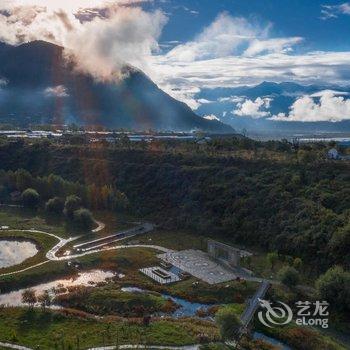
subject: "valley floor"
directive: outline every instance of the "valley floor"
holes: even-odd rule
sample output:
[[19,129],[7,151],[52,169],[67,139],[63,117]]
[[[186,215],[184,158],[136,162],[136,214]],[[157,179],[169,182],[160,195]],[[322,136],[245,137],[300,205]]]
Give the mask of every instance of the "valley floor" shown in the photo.
[[[131,345],[142,344],[169,346],[181,346],[220,341],[219,330],[213,319],[216,311],[223,307],[230,307],[239,317],[243,310],[245,302],[257,290],[257,282],[242,280],[210,285],[193,277],[189,277],[177,283],[168,285],[159,285],[138,272],[141,267],[159,265],[157,253],[177,249],[205,249],[205,238],[185,232],[171,232],[160,230],[129,238],[115,246],[108,246],[85,253],[67,255],[66,248],[73,240],[87,241],[99,239],[119,230],[128,228],[138,223],[128,224],[122,218],[119,223],[107,220],[106,225],[99,224],[97,231],[88,234],[81,240],[81,234],[72,236],[57,222],[52,223],[38,214],[34,215],[18,210],[4,210],[0,212],[1,224],[10,227],[6,230],[0,231],[0,238],[20,238],[35,240],[40,248],[38,254],[19,265],[0,270],[0,288],[3,295],[14,290],[29,288],[57,279],[76,278],[81,272],[95,270],[110,271],[117,277],[83,287],[66,288],[63,293],[57,293],[53,302],[61,307],[54,309],[24,306],[16,307],[2,307],[0,314],[0,342],[18,344],[35,349],[49,350],[56,349],[80,349],[127,344]],[[268,333],[272,336],[301,349],[296,342],[302,337],[316,339],[309,349],[337,350],[346,348],[335,341],[317,332],[304,330],[294,339],[277,332]],[[172,296],[180,298],[186,303],[200,303],[212,306],[207,310],[198,309],[196,313],[183,317],[173,316],[178,306]],[[260,261],[262,275],[274,276],[274,272],[264,260],[263,255],[249,263],[252,269]],[[282,298],[292,298],[292,292],[277,284],[272,288],[272,293],[277,294]],[[136,287],[142,290],[146,293],[135,293],[125,287]],[[147,314],[153,314],[148,324],[143,316]],[[295,328],[286,330],[285,334],[296,333]],[[68,260],[72,260],[74,264],[68,264]]]

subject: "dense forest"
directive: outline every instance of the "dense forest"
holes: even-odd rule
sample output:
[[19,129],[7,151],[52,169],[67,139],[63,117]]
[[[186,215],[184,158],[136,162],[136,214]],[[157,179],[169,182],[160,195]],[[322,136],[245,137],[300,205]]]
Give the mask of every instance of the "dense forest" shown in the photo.
[[[300,145],[282,141],[259,142],[244,138],[229,138],[213,140],[207,143],[161,141],[149,143],[130,143],[126,138],[114,144],[100,143],[88,144],[83,138],[61,141],[16,141],[0,140],[0,169],[6,172],[25,169],[34,177],[43,178],[55,173],[63,178],[80,193],[87,189],[108,187],[127,198],[130,210],[135,214],[145,216],[166,227],[187,229],[202,233],[221,236],[230,241],[300,257],[306,262],[312,263],[316,272],[322,272],[332,265],[339,264],[348,268],[350,264],[350,161],[328,161],[326,154],[331,145],[321,143]],[[80,183],[83,187],[79,187],[75,182]]]

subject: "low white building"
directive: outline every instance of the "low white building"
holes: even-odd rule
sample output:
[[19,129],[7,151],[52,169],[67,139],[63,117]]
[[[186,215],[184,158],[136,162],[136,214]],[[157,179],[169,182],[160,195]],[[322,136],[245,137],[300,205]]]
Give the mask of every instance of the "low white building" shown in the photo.
[[340,159],[340,156],[338,151],[334,148],[333,148],[329,150],[328,153],[328,158],[331,159]]

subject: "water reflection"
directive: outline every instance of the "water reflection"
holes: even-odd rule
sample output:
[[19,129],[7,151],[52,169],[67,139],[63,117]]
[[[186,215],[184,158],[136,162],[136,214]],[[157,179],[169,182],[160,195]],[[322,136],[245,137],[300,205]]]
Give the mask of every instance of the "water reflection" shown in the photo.
[[1,240],[0,241],[0,268],[4,268],[19,264],[27,259],[36,255],[38,250],[35,244],[31,242],[27,241],[2,240]]
[[[67,288],[71,287],[82,286],[90,286],[95,285],[115,276],[115,273],[109,271],[95,270],[80,273],[74,278],[61,279],[46,283],[41,284],[31,288],[31,289],[35,291],[37,296],[41,294],[45,291],[48,291],[52,296],[56,294],[62,294],[68,292]],[[11,306],[25,306],[22,302],[22,294],[25,289],[20,290],[0,295],[0,305]]]

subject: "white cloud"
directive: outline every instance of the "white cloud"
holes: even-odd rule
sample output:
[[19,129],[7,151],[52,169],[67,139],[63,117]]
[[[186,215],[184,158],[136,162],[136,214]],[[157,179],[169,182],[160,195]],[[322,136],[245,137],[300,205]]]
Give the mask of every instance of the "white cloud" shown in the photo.
[[1,0],[1,8],[6,10],[10,10],[16,7],[40,7],[49,11],[53,11],[62,10],[72,13],[76,13],[82,10],[89,9],[99,9],[114,6],[138,4],[150,1],[148,0],[73,0],[32,0]]
[[300,37],[280,38],[269,38],[269,33],[272,26],[269,24],[263,27],[252,23],[241,17],[233,17],[223,11],[215,20],[215,21],[206,28],[192,41],[177,46],[166,54],[168,60],[173,61],[193,62],[193,61],[225,57],[235,55],[254,56],[258,54],[264,53],[287,52],[291,51],[293,46],[304,40]]
[[270,116],[270,112],[268,110],[270,106],[271,99],[269,98],[264,98],[258,97],[255,101],[248,99],[247,99],[242,103],[238,103],[237,105],[237,109],[232,112],[233,114],[244,117],[251,117],[257,119],[264,117]]
[[49,87],[44,90],[44,94],[49,97],[56,97],[61,98],[68,97],[69,95],[66,88],[62,85],[57,85],[59,86]]
[[318,94],[316,98],[315,95],[306,95],[296,100],[290,108],[289,114],[282,113],[273,116],[269,119],[277,121],[322,122],[339,122],[345,120],[350,120],[350,99],[346,99],[342,96],[336,96],[331,90],[325,90]]
[[[294,54],[293,47],[301,43],[302,37],[273,37],[271,33],[271,24],[260,25],[241,17],[233,17],[226,13],[221,13],[209,26],[187,43],[169,42],[163,44],[175,46],[165,55],[160,51],[158,41],[167,18],[162,11],[147,12],[136,5],[150,0],[49,0],[0,0],[0,41],[16,44],[36,39],[46,40],[66,47],[66,54],[77,62],[79,69],[86,71],[101,79],[120,78],[121,68],[127,63],[143,70],[164,90],[174,97],[188,104],[191,108],[196,109],[207,100],[195,100],[195,95],[205,88],[232,87],[242,85],[255,85],[265,80],[278,82],[291,81],[310,84],[319,83],[348,84],[350,73],[350,52],[310,52],[302,54]],[[221,102],[244,103],[241,97],[233,97],[229,99]],[[339,9],[346,14],[348,3],[344,3]],[[262,109],[259,113],[268,113]]]
[[332,94],[336,96],[345,96],[349,95],[349,92],[345,92],[332,90],[326,89],[328,90],[324,90],[311,94],[310,97],[321,97],[325,95],[326,93],[328,94]]
[[[84,0],[72,1],[16,0],[6,2],[0,5],[0,40],[12,44],[17,44],[34,40],[45,40],[65,47],[67,56],[74,59],[81,70],[86,71],[99,78],[105,79],[120,75],[122,67],[126,64],[130,64],[145,70],[152,53],[158,51],[158,38],[167,19],[161,11],[147,12],[138,7],[130,6],[144,1],[140,0],[122,0],[116,1]],[[90,8],[95,9],[91,12],[104,15],[94,15],[86,21],[79,20],[79,16],[83,13],[89,12]]]
[[233,103],[238,103],[244,101],[244,97],[240,96],[232,96],[228,97],[222,97],[218,99],[218,102],[223,103],[228,103],[226,102]]
[[191,41],[177,45],[166,54],[158,55],[152,57],[151,69],[147,72],[156,81],[158,85],[171,95],[187,103],[193,108],[198,108],[200,102],[195,99],[195,93],[204,88],[222,88],[244,85],[255,85],[265,81],[283,82],[288,81],[293,81],[303,84],[332,83],[347,84],[350,71],[349,65],[350,57],[350,52],[325,52],[315,51],[302,54],[294,54],[293,47],[301,43],[303,39],[299,37],[275,38],[271,36],[271,24],[264,27],[248,22],[246,19],[233,17],[223,12],[217,19]]
[[266,29],[260,29],[252,25],[244,18],[237,17],[235,18],[226,13],[221,13],[212,24],[203,30],[200,34],[196,36],[194,40],[177,46],[166,55],[167,60],[176,61],[192,62],[198,60],[223,57],[233,54],[242,44],[247,43],[257,37],[266,34]]
[[198,102],[201,104],[210,104],[215,102],[213,101],[212,101],[205,99],[198,99]]
[[199,105],[193,96],[204,88],[223,88],[247,85],[255,85],[265,81],[283,82],[292,81],[302,84],[331,84],[348,85],[350,72],[350,52],[323,52],[315,51],[299,55],[286,53],[265,54],[254,57],[232,56],[188,62],[170,60],[164,55],[153,56],[152,69],[149,73],[161,87],[174,97],[192,105]]
[[340,15],[350,15],[350,2],[346,2],[339,5],[321,5],[321,19],[325,20],[333,18],[337,18]]
[[255,56],[262,53],[285,52],[285,53],[293,51],[292,47],[297,44],[303,41],[303,38],[299,37],[292,37],[290,38],[276,38],[265,40],[260,40],[256,39],[251,42],[248,48],[244,51],[244,56]]
[[220,121],[220,119],[216,116],[213,114],[205,116],[202,118],[209,120],[213,120]]
[[94,20],[87,23],[78,31],[69,33],[67,37],[69,52],[73,54],[79,65],[82,70],[92,73],[94,76],[108,79],[112,76],[118,76],[125,64],[131,65],[143,70],[148,70],[148,63],[153,52],[158,50],[158,40],[162,29],[167,19],[161,11],[157,11],[150,13],[144,11],[140,8],[121,8],[116,11],[107,19],[95,18]]

